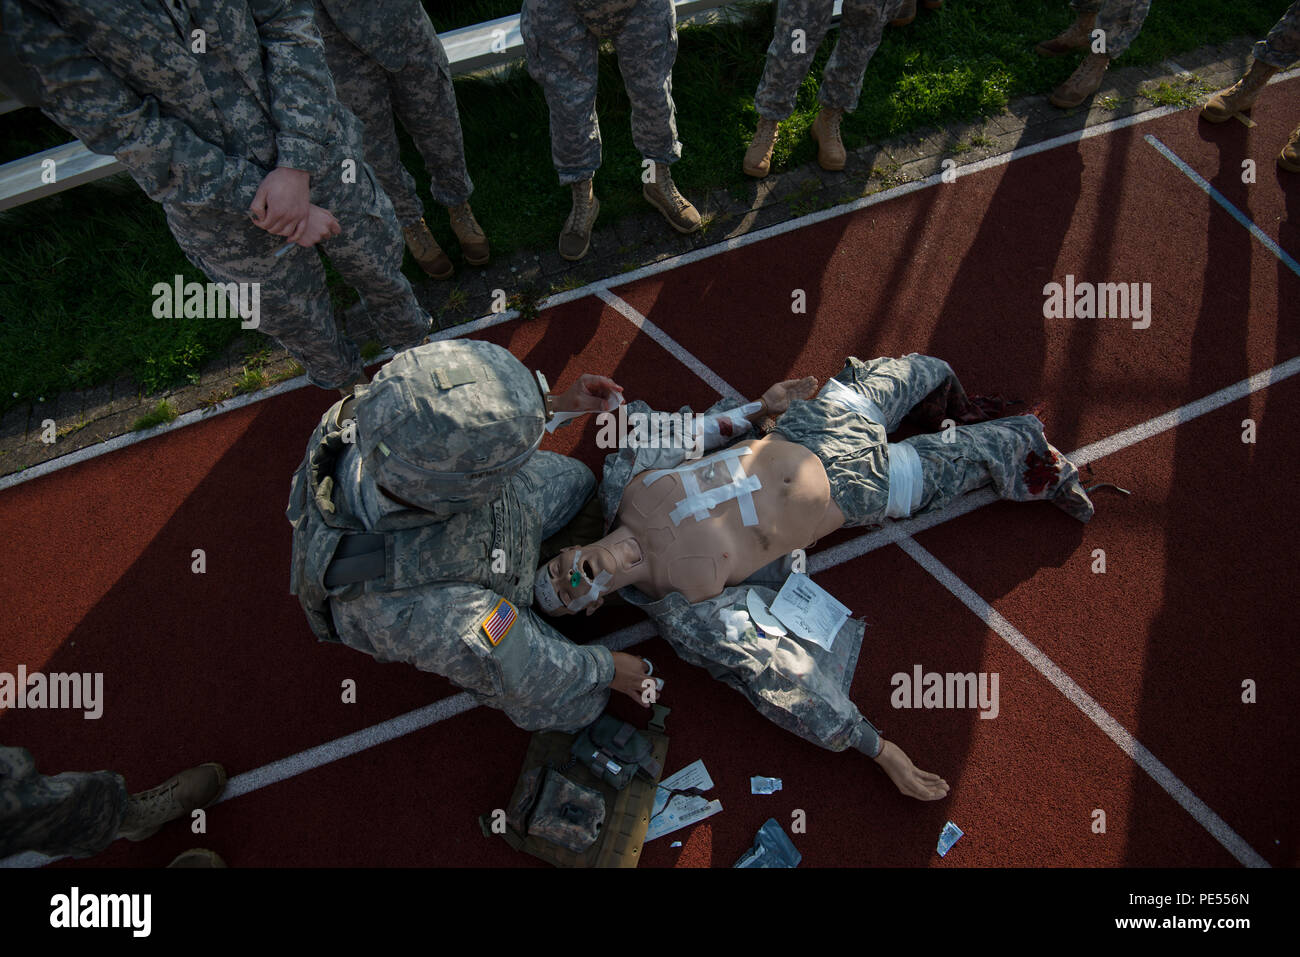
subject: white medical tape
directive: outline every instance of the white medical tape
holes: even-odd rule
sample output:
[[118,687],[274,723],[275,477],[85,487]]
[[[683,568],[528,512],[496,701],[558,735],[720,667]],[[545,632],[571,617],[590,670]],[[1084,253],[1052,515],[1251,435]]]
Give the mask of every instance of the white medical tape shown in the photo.
[[534,596],[536,601],[545,613],[553,615],[564,606],[555,589],[550,577],[548,566],[542,564],[535,577]]
[[[678,502],[669,516],[677,526],[689,513],[698,521],[704,521],[713,507],[735,498],[738,503],[743,524],[747,526],[758,525],[758,520],[751,493],[763,488],[757,476],[746,475],[739,461],[739,456],[751,454],[749,446],[737,446],[696,462],[671,469],[656,470],[643,476],[643,484],[648,485],[667,474],[676,473],[680,476],[686,497]],[[696,474],[698,469],[726,462],[731,476],[731,482],[706,491],[701,491]]]
[[920,458],[914,447],[906,443],[889,443],[888,448],[889,471],[888,478],[889,485],[886,515],[891,518],[908,518],[921,501],[923,480]]
[[[590,414],[594,411],[612,411],[622,404],[624,400],[622,395],[614,392],[611,396],[607,396],[603,401],[604,408],[600,410],[568,411],[553,412],[551,420],[545,426],[548,433],[552,434],[560,427],[575,418]],[[612,406],[610,403],[612,398],[614,400]]]
[[[592,583],[588,592],[575,599],[573,603],[566,606],[571,611],[579,611],[591,604],[599,598],[605,585],[613,578],[612,573],[602,569]],[[579,563],[581,556],[580,548],[575,554],[572,570],[579,571]]]
[[887,427],[886,417],[881,409],[874,401],[846,386],[832,377],[826,383],[819,396],[846,408],[856,411],[882,426]]

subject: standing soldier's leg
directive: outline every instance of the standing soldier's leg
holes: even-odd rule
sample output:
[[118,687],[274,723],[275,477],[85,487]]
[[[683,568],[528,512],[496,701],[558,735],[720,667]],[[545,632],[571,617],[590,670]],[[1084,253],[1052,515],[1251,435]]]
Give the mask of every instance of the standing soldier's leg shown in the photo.
[[[322,6],[317,2],[315,20],[325,46],[327,59],[340,101],[360,118],[365,127],[365,161],[370,164],[393,205],[408,247],[422,270],[435,279],[448,279],[454,272],[454,265],[437,244],[423,219],[424,212],[414,179],[402,163],[394,122],[390,86],[393,76],[380,63],[360,49],[338,29]],[[358,178],[361,158],[357,156]]]
[[[310,382],[322,388],[341,388],[359,378],[364,372],[356,344],[344,337],[336,324],[323,270],[316,250],[297,246],[278,256],[285,240],[256,227],[245,217],[208,210],[200,217],[168,210],[169,224],[176,239],[189,260],[215,282],[254,283],[257,290],[257,313],[246,324],[276,339],[305,370]],[[358,165],[357,178],[364,179],[364,163]],[[331,208],[345,231],[350,226]],[[317,205],[332,208],[317,199]]]
[[631,121],[633,141],[644,160],[653,164],[653,172],[643,170],[643,196],[659,210],[671,226],[680,233],[692,233],[701,227],[701,219],[694,206],[681,195],[672,179],[669,168],[681,156],[681,144],[677,137],[671,75],[678,47],[674,0],[642,0],[629,16],[615,40],[620,69],[631,105]]
[[529,74],[541,85],[548,105],[553,161],[561,184],[571,186],[572,208],[559,239],[559,253],[568,260],[580,260],[589,249],[591,231],[600,208],[591,183],[601,162],[601,143],[596,111],[597,77],[599,42],[565,0],[525,0],[521,13],[520,26]]
[[127,811],[129,796],[122,776],[108,771],[89,773],[67,772],[50,777],[37,774],[31,754],[22,748],[0,747],[0,858],[24,851],[35,851],[53,856],[68,855],[84,857],[100,852],[114,840]]
[[414,26],[415,48],[403,69],[391,75],[391,91],[400,121],[415,142],[430,175],[430,194],[435,201],[449,209],[452,227],[468,262],[473,265],[485,265],[490,255],[487,239],[474,217],[468,203],[473,187],[466,165],[463,136],[450,67],[444,48],[422,7],[418,9],[422,22]]
[[833,13],[833,5],[825,0],[783,0],[778,5],[772,40],[768,48],[763,75],[755,96],[755,106],[760,118],[752,141],[743,161],[743,169],[746,174],[759,178],[767,176],[780,121],[788,117],[793,109],[799,88],[808,73],[816,52],[829,28]]
[[420,344],[429,333],[432,323],[431,317],[419,304],[409,283],[401,271],[403,239],[391,202],[375,180],[369,166],[362,166],[354,184],[334,184],[331,191],[323,192],[321,204],[332,211],[342,227],[342,234],[319,245],[344,279],[357,290],[382,342],[397,351]]
[[[1211,122],[1223,122],[1252,108],[1268,81],[1276,72],[1290,67],[1300,60],[1300,0],[1295,0],[1265,38],[1254,45],[1252,62],[1246,74],[1232,86],[1214,94],[1202,108],[1201,116]],[[1291,172],[1300,172],[1300,127],[1292,133],[1278,157],[1278,165]]]
[[1150,7],[1150,0],[1105,0],[1097,11],[1094,32],[1101,31],[1100,41],[1104,42],[1104,50],[1097,50],[1098,41],[1089,37],[1090,51],[1069,79],[1055,89],[1049,97],[1051,103],[1061,108],[1070,108],[1081,104],[1099,88],[1110,63],[1125,52],[1140,31]]
[[844,0],[840,30],[834,50],[824,70],[818,98],[822,108],[810,131],[819,146],[819,164],[825,169],[834,171],[843,170],[847,158],[839,130],[842,113],[856,109],[860,95],[866,68],[879,45],[888,15],[896,0]]

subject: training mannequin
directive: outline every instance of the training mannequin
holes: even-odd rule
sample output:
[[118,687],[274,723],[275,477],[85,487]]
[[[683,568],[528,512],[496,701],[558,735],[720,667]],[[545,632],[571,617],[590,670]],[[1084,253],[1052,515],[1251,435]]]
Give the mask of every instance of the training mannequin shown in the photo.
[[[770,606],[785,572],[780,560],[842,526],[870,525],[942,508],[965,493],[991,484],[1003,498],[1017,501],[1048,500],[1085,523],[1094,511],[1074,466],[1046,442],[1041,421],[1031,414],[986,421],[1002,404],[967,397],[947,362],[914,354],[899,359],[847,360],[844,369],[813,398],[813,378],[777,383],[758,402],[735,408],[727,401],[709,410],[688,443],[665,441],[626,443],[606,459],[599,495],[608,533],[595,543],[567,548],[537,570],[533,599],[546,614],[593,613],[613,590],[648,614],[679,656],[739,691],[770,721],[830,751],[858,750],[875,760],[902,793],[923,800],[943,799],[950,787],[939,775],[918,769],[896,743],[884,739],[848,696],[864,630],[861,620],[847,619],[828,648],[757,627],[746,612],[749,592]],[[921,427],[940,430],[892,444],[886,437],[907,417]],[[644,402],[632,402],[626,415],[649,413]],[[691,462],[689,455],[725,445],[717,451]],[[766,437],[749,433],[754,426],[772,429]]]

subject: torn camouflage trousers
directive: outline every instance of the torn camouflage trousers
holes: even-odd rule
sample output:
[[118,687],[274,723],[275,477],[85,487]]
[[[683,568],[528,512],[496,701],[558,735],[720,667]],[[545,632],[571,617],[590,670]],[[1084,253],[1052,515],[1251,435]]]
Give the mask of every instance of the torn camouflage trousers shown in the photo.
[[325,45],[327,59],[339,98],[365,125],[365,159],[373,168],[403,227],[417,223],[424,215],[414,179],[401,162],[400,149],[393,118],[394,110],[422,156],[431,179],[429,192],[435,201],[450,208],[467,202],[473,188],[465,163],[463,138],[447,55],[431,24],[392,24],[392,29],[410,33],[409,54],[403,69],[391,72],[358,47],[341,32],[318,1],[315,21]]
[[1094,29],[1103,30],[1105,37],[1107,55],[1113,59],[1123,54],[1138,35],[1150,8],[1150,0],[1070,0],[1076,14],[1096,13],[1097,17]]
[[[866,362],[850,357],[835,380],[874,403],[879,420],[829,398],[829,383],[814,400],[796,401],[777,422],[777,432],[817,454],[826,469],[834,501],[845,516],[847,526],[883,524],[889,505],[891,447],[886,437],[910,411],[937,390],[947,391],[962,402],[966,399],[948,363],[935,358],[913,354],[900,359],[882,358]],[[1041,422],[1031,414],[954,427],[945,442],[944,432],[911,437],[898,444],[910,446],[919,456],[922,480],[919,502],[910,510],[913,515],[942,509],[967,492],[991,485],[1002,499],[1017,501],[1049,500],[1083,522],[1094,512],[1074,465],[1047,443]]]
[[286,240],[253,225],[247,216],[211,208],[193,211],[165,205],[170,230],[189,260],[215,282],[256,282],[260,284],[259,330],[276,339],[304,368],[311,382],[323,388],[336,388],[357,377],[363,368],[357,345],[343,335],[337,324],[318,249],[327,255],[331,264],[358,292],[383,344],[398,350],[420,343],[429,332],[432,320],[416,300],[412,288],[400,270],[405,244],[391,205],[367,164],[357,163],[354,184],[327,176],[312,180],[311,202],[333,213],[343,232],[310,248],[296,246],[280,257],[275,255]]
[[114,772],[66,772],[50,777],[37,773],[30,752],[21,748],[0,746],[0,858],[26,851],[34,851],[53,856],[67,855],[86,857],[102,851],[114,840],[127,810],[129,795],[122,777]]
[[677,137],[671,75],[678,44],[673,0],[639,0],[631,5],[613,0],[524,0],[520,23],[530,75],[542,86],[549,108],[553,160],[562,186],[592,178],[601,164],[601,140],[596,110],[599,47],[602,39],[612,39],[631,106],[632,139],[643,158],[670,165],[681,157],[681,144]]
[[1255,59],[1279,69],[1288,69],[1300,59],[1300,0],[1295,0],[1264,39],[1255,44],[1252,52]]
[[[834,5],[828,0],[784,0],[780,5],[762,77],[755,98],[757,112],[767,119],[784,120],[793,110],[798,90],[808,73],[815,55],[831,23]],[[845,0],[836,45],[824,69],[818,99],[823,107],[852,111],[857,107],[867,66],[879,44],[886,24],[895,12],[900,0]]]

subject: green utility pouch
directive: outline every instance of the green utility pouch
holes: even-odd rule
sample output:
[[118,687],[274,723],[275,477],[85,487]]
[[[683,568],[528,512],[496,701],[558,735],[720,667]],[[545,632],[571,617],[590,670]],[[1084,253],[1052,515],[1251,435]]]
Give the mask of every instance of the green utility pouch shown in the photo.
[[[670,710],[656,704],[647,731],[633,731],[651,750],[643,764],[632,764],[623,789],[617,789],[601,774],[597,774],[573,756],[576,735],[557,732],[537,732],[531,738],[520,777],[505,808],[480,816],[479,823],[485,837],[499,835],[509,846],[560,867],[587,868],[636,867],[645,838],[657,788],[658,771],[651,778],[649,767],[662,768],[667,756],[668,740],[663,723]],[[604,813],[602,820],[589,802],[591,793],[599,795]],[[634,770],[645,765],[646,773],[638,775]],[[587,843],[594,830],[595,839]],[[618,726],[625,724],[610,718]]]
[[651,744],[635,727],[608,714],[603,714],[594,723],[580,733],[571,750],[572,755],[596,776],[617,790],[623,790],[639,770],[644,773],[653,781],[658,781],[663,767],[654,760]]
[[537,767],[525,773],[518,797],[507,812],[506,820],[517,832],[546,840],[577,853],[585,852],[597,839],[606,813],[603,795],[598,791],[576,784],[560,773],[549,768]]

